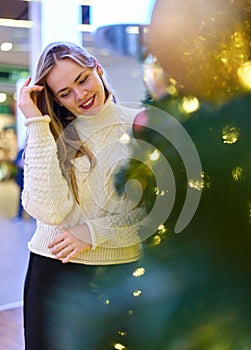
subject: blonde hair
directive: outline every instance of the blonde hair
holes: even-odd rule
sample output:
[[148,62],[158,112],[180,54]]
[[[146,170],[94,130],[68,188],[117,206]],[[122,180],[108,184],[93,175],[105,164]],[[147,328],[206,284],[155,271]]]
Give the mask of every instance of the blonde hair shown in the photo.
[[[57,148],[60,167],[71,188],[76,199],[78,202],[78,197],[75,174],[72,160],[80,156],[86,155],[89,159],[92,169],[96,161],[95,160],[93,154],[86,144],[81,141],[75,128],[75,123],[71,123],[76,117],[75,115],[63,106],[60,105],[54,97],[46,82],[47,76],[55,65],[57,61],[67,58],[72,60],[79,65],[85,68],[93,70],[97,67],[97,59],[88,53],[84,48],[73,43],[65,42],[55,42],[48,45],[43,51],[38,61],[34,84],[44,86],[44,89],[38,93],[37,100],[38,107],[43,115],[49,115],[51,119],[50,129],[57,144]],[[107,98],[111,93],[113,96],[114,102],[116,102],[114,93],[109,85],[104,72],[104,74],[100,77],[103,83],[106,96]]]

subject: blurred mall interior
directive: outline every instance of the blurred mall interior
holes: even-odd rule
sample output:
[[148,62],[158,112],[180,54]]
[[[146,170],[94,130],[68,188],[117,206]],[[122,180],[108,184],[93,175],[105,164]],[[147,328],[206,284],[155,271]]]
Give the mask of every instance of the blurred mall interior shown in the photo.
[[86,47],[88,51],[95,55],[107,71],[118,97],[121,102],[139,104],[144,97],[145,89],[143,80],[142,63],[142,56],[145,49],[143,42],[144,33],[149,22],[153,0],[143,1],[137,1],[138,5],[134,4],[132,12],[132,1],[109,1],[93,0],[77,1],[65,0],[61,1],[57,0],[26,1],[22,0],[1,0],[0,17],[0,181],[12,176],[13,169],[10,163],[14,160],[18,149],[23,144],[23,120],[16,108],[16,101],[18,82],[34,73],[37,58],[42,48],[51,41],[63,40],[74,41]]
[[[116,91],[119,101],[132,104],[140,104],[145,95],[142,66],[142,56],[144,52],[143,36],[149,22],[152,8],[154,1],[139,0],[135,1],[113,0],[80,0],[76,1],[68,0],[1,0],[0,13],[0,222],[1,226],[0,235],[0,277],[1,281],[0,300],[0,314],[4,315],[2,310],[10,310],[22,304],[22,287],[28,256],[27,243],[34,230],[34,221],[28,217],[21,221],[15,219],[17,212],[19,190],[15,180],[16,168],[14,161],[18,151],[23,145],[25,132],[23,124],[23,119],[16,107],[16,102],[19,83],[29,75],[33,76],[35,64],[41,50],[48,42],[60,40],[73,41],[83,45],[90,52],[95,55],[106,70],[111,81]],[[3,334],[0,335],[0,349],[9,350],[22,349],[22,334],[16,339],[20,331],[12,327],[15,322],[20,326],[21,320],[8,319],[7,323],[0,317],[1,328],[7,326],[11,321],[11,330],[15,335],[11,334],[13,344],[10,346],[10,339],[5,340]]]

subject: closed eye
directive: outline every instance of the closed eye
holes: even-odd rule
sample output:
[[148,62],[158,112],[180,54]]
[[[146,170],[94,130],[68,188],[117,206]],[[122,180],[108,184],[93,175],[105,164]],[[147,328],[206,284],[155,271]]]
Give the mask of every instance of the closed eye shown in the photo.
[[79,80],[79,84],[81,84],[85,83],[85,82],[88,78],[88,76],[85,76],[85,77]]
[[63,98],[68,96],[70,93],[70,91],[65,91],[67,92],[61,93],[61,95],[59,97]]

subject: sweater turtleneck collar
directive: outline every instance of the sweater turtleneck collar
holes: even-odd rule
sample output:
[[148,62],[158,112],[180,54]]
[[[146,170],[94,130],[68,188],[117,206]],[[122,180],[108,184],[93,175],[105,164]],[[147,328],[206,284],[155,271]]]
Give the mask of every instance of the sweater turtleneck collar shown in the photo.
[[99,110],[97,114],[89,115],[78,115],[75,121],[85,125],[87,127],[97,127],[106,125],[113,121],[114,121],[114,116],[112,112],[114,106],[115,107],[116,106],[113,100],[113,96],[109,95],[106,101],[102,107]]

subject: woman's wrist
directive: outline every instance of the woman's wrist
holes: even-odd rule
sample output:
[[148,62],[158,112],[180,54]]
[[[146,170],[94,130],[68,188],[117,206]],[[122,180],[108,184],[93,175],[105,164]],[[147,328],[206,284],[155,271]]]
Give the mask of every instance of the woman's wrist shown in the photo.
[[34,116],[26,119],[24,123],[25,125],[26,126],[27,126],[32,123],[37,122],[45,122],[49,123],[51,120],[51,118],[47,115],[36,115],[38,116]]

